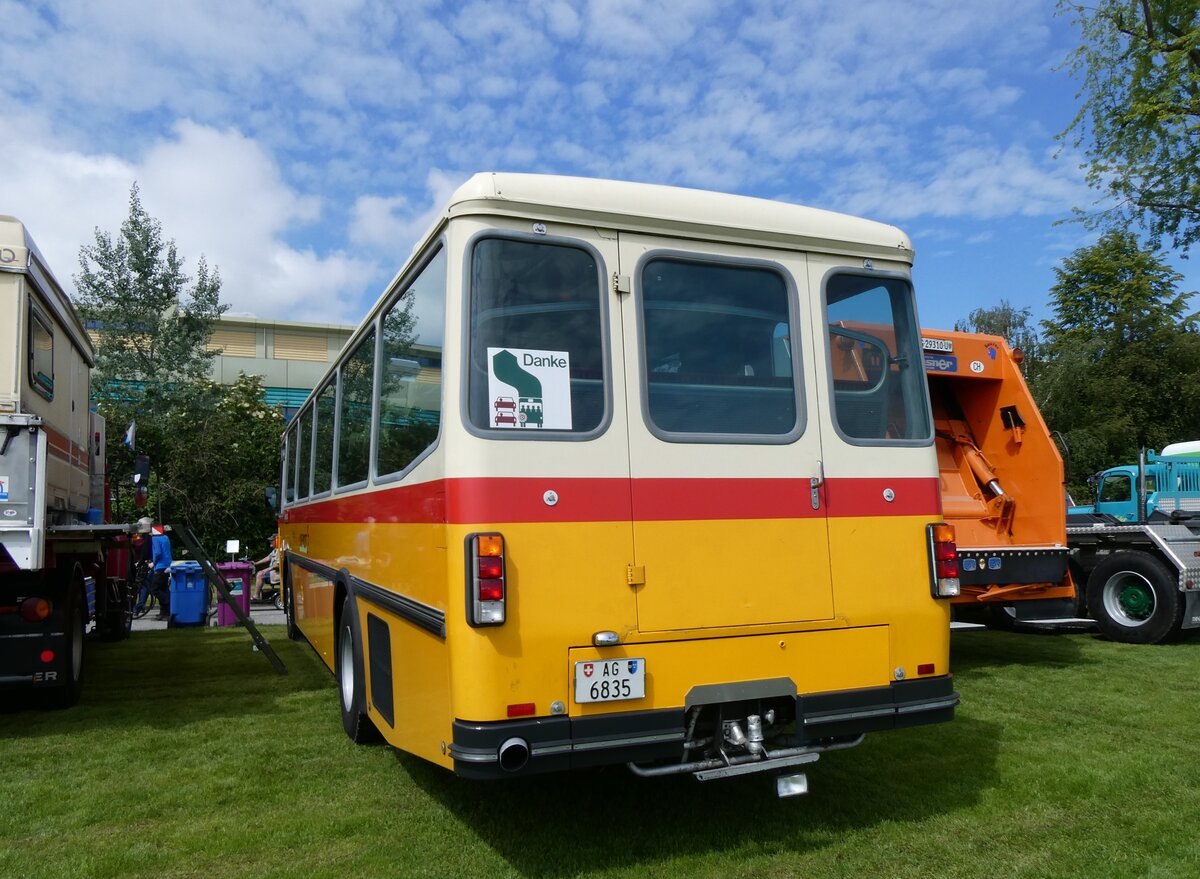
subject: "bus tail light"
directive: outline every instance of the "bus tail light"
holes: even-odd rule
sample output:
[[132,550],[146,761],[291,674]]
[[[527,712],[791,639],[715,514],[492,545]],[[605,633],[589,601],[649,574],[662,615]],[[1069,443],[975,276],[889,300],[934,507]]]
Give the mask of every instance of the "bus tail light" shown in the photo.
[[502,625],[506,618],[506,586],[504,544],[502,536],[496,533],[485,533],[468,535],[466,550],[467,562],[466,579],[467,587],[466,606],[468,623],[473,627]]
[[935,598],[946,598],[960,595],[960,586],[954,526],[944,523],[936,523],[928,526],[927,531],[928,535],[931,567],[931,583],[932,593]]

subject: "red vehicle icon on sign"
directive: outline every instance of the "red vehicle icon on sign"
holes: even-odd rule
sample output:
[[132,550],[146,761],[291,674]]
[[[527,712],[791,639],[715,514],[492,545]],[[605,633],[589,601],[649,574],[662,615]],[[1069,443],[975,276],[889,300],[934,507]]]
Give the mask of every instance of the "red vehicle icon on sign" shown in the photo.
[[506,424],[515,426],[517,424],[516,407],[515,401],[510,397],[502,397],[496,397],[493,405],[494,411],[494,421],[496,425]]

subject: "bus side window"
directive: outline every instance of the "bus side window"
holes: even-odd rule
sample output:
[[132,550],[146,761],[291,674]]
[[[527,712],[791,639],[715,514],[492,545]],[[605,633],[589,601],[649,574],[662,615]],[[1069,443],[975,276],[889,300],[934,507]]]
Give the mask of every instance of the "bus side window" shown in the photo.
[[315,449],[313,490],[314,496],[331,490],[332,483],[334,440],[335,394],[336,388],[334,382],[329,382],[316,399]]
[[446,287],[446,255],[443,249],[425,266],[383,315],[381,337],[380,409],[376,472],[380,476],[401,472],[437,441],[441,422],[441,362],[439,353],[442,345]]
[[368,473],[375,357],[375,333],[373,327],[358,343],[339,368],[339,389],[340,430],[338,444],[337,485],[342,487],[367,481]]
[[312,407],[308,406],[302,412],[298,419],[298,472],[296,490],[296,500],[302,500],[310,496],[313,413]]
[[296,432],[295,421],[286,433],[285,444],[285,454],[282,483],[284,490],[284,500],[286,506],[295,502],[296,498],[295,488],[296,484],[295,466],[296,462]]

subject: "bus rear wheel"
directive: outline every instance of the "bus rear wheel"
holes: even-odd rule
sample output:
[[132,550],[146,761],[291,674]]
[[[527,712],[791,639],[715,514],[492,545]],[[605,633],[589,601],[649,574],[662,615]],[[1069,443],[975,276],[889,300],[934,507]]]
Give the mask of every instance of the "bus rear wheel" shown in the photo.
[[339,699],[344,729],[349,738],[358,745],[378,741],[381,736],[366,712],[365,683],[363,668],[362,641],[355,597],[348,594],[344,601],[339,619],[337,645],[335,654],[336,674],[339,686]]
[[1161,561],[1147,554],[1138,552],[1114,553],[1098,564],[1088,577],[1087,606],[1102,633],[1115,641],[1138,644],[1156,644],[1165,641],[1179,631],[1185,606],[1175,576]]

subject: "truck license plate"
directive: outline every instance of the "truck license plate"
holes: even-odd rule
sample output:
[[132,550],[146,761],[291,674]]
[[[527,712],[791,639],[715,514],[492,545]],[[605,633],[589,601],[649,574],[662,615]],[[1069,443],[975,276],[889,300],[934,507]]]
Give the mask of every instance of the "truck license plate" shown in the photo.
[[645,698],[645,660],[641,658],[624,658],[604,661],[583,661],[575,663],[575,702],[580,703],[604,702]]

